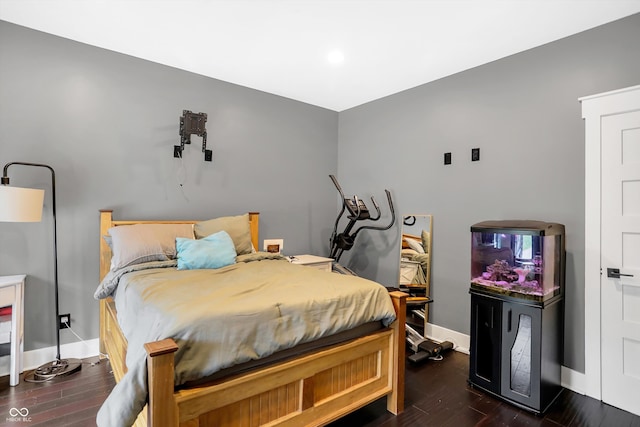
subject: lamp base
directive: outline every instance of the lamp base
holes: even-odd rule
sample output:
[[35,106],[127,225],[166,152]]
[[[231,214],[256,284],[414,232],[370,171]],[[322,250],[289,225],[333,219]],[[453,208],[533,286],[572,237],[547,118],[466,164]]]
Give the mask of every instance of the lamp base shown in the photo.
[[25,375],[24,380],[28,382],[42,382],[51,380],[55,378],[72,374],[81,370],[82,366],[82,362],[80,359],[70,358],[68,359],[58,359],[42,365],[31,372]]

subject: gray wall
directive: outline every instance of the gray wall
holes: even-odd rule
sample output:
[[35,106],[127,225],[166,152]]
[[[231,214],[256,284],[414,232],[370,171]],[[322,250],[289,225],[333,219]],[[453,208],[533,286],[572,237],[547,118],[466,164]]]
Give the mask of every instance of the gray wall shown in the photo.
[[[616,22],[409,90],[340,113],[338,163],[339,178],[345,191],[365,195],[387,188],[392,190],[399,213],[433,213],[434,219],[432,295],[435,301],[431,307],[431,323],[469,334],[469,305],[470,225],[483,220],[498,219],[536,219],[566,224],[567,244],[565,366],[584,373],[584,129],[578,97],[639,84],[640,78],[640,13]],[[385,283],[396,283],[398,267],[398,228],[385,234],[368,232],[345,258],[345,263],[364,275]],[[471,163],[470,158],[472,147],[481,147],[481,161]],[[452,152],[453,165],[443,166],[444,152]]]
[[[327,174],[336,173],[338,113],[317,107],[52,36],[0,21],[0,163],[23,161],[50,164],[56,171],[60,293],[61,313],[72,313],[72,328],[85,339],[98,337],[98,305],[92,295],[98,283],[98,209],[113,208],[115,217],[145,219],[162,218],[203,219],[253,210],[261,212],[260,238],[284,238],[286,253],[324,253],[335,214],[336,196]],[[51,198],[49,171],[15,166],[10,167],[11,185],[46,188],[44,222],[32,224],[0,223],[0,275],[26,274],[25,350],[55,345],[54,328]],[[184,109],[207,113],[208,144],[214,151],[214,162],[204,163],[200,138],[194,135],[182,161],[173,158],[173,145],[179,144],[178,119]],[[62,331],[62,343],[77,341],[69,332]]]
[[[470,224],[486,219],[525,218],[562,222],[567,228],[566,366],[584,372],[584,132],[577,97],[640,83],[640,14],[337,114],[331,111],[59,38],[0,21],[0,163],[23,161],[48,163],[56,169],[61,312],[71,312],[74,330],[87,339],[98,336],[97,303],[91,298],[98,281],[98,208],[113,208],[117,218],[205,218],[254,210],[261,211],[261,238],[285,238],[285,252],[327,254],[326,244],[336,214],[336,193],[326,175],[337,172],[345,193],[378,198],[388,219],[383,189],[391,189],[399,213],[434,213],[432,323],[468,334],[469,316],[468,280]],[[28,273],[26,296],[26,350],[54,345],[51,243],[51,204],[48,190],[42,224],[0,224],[0,275]],[[342,261],[362,274],[386,284],[397,283],[399,226],[385,233],[363,232]],[[172,158],[172,146],[178,143],[178,118],[184,109],[208,113],[209,146],[214,150],[214,163],[203,162],[199,137],[186,149],[184,163]],[[45,170],[11,167],[12,184],[50,189],[50,178]],[[470,163],[470,148],[481,147],[481,162]],[[443,152],[453,152],[453,165],[442,166]],[[76,340],[63,331],[62,343]]]

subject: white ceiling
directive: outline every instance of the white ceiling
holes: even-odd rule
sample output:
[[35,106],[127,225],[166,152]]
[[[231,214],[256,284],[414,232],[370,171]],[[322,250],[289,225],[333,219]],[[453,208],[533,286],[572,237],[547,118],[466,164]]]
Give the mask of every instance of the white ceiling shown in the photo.
[[[338,111],[407,89],[640,12],[640,0],[283,0],[0,0],[0,19],[74,40]],[[345,60],[340,64],[331,64],[326,56],[335,49],[342,52]]]

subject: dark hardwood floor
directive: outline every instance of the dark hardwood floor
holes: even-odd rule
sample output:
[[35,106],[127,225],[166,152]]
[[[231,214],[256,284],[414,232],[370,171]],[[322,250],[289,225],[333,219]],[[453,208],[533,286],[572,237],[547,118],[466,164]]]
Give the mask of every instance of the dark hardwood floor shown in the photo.
[[[419,366],[407,365],[405,411],[397,417],[386,412],[386,401],[381,399],[354,413],[332,423],[330,427],[379,426],[389,427],[396,426],[451,426],[455,427],[478,426],[531,426],[550,427],[567,426],[640,427],[640,418],[590,398],[565,390],[547,413],[543,416],[536,416],[496,399],[468,386],[468,356],[455,352],[448,352],[443,361],[429,361]],[[0,378],[0,426],[95,426],[95,416],[99,407],[115,384],[107,361],[96,364],[97,358],[86,359],[81,372],[51,382],[39,383],[28,383],[23,381],[16,387],[8,386],[8,376]],[[11,418],[11,408],[30,411],[27,418]]]
[[[17,387],[9,387],[9,376],[0,377],[0,426],[24,427],[41,426],[96,426],[95,418],[99,408],[115,384],[108,361],[100,362],[97,357],[83,360],[83,367],[79,372],[47,382],[36,383],[23,381],[24,375],[21,375],[21,381]],[[21,410],[25,415],[24,407],[29,412],[24,419],[20,414],[16,414],[16,409]]]

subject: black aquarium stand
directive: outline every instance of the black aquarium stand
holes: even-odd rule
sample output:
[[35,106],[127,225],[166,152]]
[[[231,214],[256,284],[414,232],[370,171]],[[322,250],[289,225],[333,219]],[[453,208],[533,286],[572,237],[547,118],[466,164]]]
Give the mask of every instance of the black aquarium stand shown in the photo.
[[478,388],[533,413],[540,414],[545,412],[561,392],[561,369],[563,350],[563,297],[557,297],[544,302],[532,302],[471,289],[471,325],[469,382],[471,386]]

